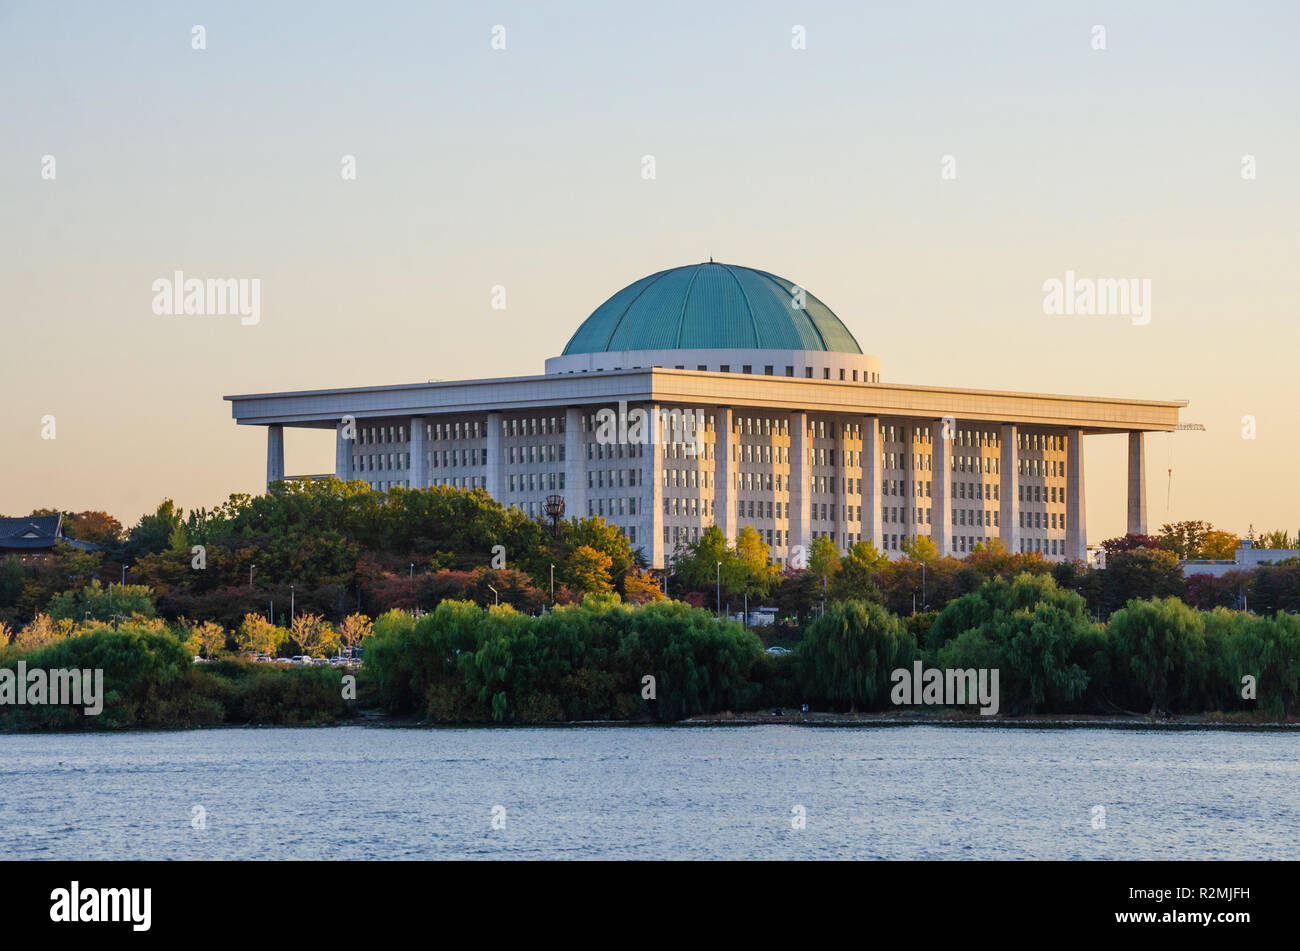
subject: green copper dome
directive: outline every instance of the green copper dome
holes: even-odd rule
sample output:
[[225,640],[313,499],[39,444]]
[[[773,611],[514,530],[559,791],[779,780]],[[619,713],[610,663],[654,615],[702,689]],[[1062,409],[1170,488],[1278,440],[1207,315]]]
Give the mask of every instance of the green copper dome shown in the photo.
[[614,294],[585,320],[564,348],[563,355],[604,352],[681,349],[758,349],[863,353],[856,340],[834,313],[805,289],[801,307],[794,306],[796,284],[770,273],[744,267],[711,262],[669,269],[644,277]]

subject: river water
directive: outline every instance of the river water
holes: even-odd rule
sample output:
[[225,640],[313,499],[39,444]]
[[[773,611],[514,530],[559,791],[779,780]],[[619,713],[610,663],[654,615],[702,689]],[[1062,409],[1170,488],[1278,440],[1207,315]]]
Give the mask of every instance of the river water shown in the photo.
[[863,729],[772,726],[506,729],[275,728],[115,734],[0,735],[0,859],[394,859],[398,858],[641,859],[1191,859],[1300,857],[1300,737],[1284,733],[915,727]]

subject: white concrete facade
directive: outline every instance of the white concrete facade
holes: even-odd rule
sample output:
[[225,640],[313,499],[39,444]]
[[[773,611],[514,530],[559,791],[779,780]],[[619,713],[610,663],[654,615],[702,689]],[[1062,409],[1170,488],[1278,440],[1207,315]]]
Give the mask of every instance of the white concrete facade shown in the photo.
[[[476,489],[542,519],[547,495],[563,495],[569,516],[599,516],[623,530],[655,567],[711,525],[720,525],[730,541],[748,525],[757,530],[778,561],[790,558],[793,549],[825,534],[842,550],[866,538],[895,558],[910,537],[929,535],[944,554],[965,555],[981,542],[1000,537],[1011,551],[1033,551],[1055,560],[1086,557],[1083,436],[1101,433],[1130,433],[1130,528],[1145,525],[1144,431],[1172,431],[1182,403],[965,390],[727,372],[647,368],[544,375],[533,377],[226,397],[238,423],[268,426],[267,483],[284,478],[283,426],[336,429],[335,475],[364,481],[376,488],[439,486]],[[651,420],[673,410],[692,414],[702,425],[698,454],[680,440],[601,439],[597,418],[600,410],[645,410]],[[351,416],[355,438],[345,439],[344,417]]]

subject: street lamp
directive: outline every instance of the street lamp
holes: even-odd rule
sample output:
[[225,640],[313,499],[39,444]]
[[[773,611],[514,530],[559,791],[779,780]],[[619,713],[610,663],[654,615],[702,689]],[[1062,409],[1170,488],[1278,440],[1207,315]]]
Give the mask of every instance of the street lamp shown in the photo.
[[553,608],[555,604],[554,581],[554,573],[555,565],[550,563],[550,594]]
[[293,620],[295,613],[295,599],[294,586],[291,582],[291,624]]
[[716,577],[717,599],[717,616],[719,621],[721,621],[720,581],[720,571],[721,561],[716,561]]
[[121,567],[121,580],[120,584],[124,586],[125,580],[125,573],[129,566],[124,563]]
[[253,582],[253,572],[256,566],[254,562],[253,564],[250,564],[250,568],[249,583],[251,588]]
[[499,606],[499,593],[492,585],[488,585],[489,589],[494,593],[495,599],[495,605]]

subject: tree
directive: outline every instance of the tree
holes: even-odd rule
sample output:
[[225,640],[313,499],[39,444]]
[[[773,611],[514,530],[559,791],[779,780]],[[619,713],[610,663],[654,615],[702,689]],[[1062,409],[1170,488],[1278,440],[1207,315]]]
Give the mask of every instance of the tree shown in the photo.
[[1201,615],[1178,599],[1170,597],[1146,601],[1134,599],[1110,618],[1108,629],[1114,653],[1116,669],[1122,678],[1131,680],[1137,695],[1150,703],[1152,713],[1182,702],[1190,693],[1196,673],[1204,655],[1204,626]]
[[1213,530],[1210,523],[1198,520],[1190,520],[1163,525],[1160,530],[1160,546],[1175,553],[1180,560],[1203,557],[1202,552],[1206,534]]
[[665,599],[658,580],[651,572],[640,569],[631,569],[624,577],[623,587],[628,602],[639,605]]
[[13,645],[22,650],[31,650],[41,648],[53,643],[68,634],[67,630],[59,627],[48,614],[40,614],[27,625],[22,628],[13,639]]
[[731,577],[728,583],[728,588],[753,598],[763,598],[767,596],[778,573],[776,566],[771,561],[769,548],[753,526],[746,525],[738,535],[731,565]]
[[573,519],[568,522],[566,534],[568,544],[575,550],[584,546],[606,555],[610,560],[610,577],[622,578],[633,565],[634,558],[628,538],[617,526],[607,523],[599,515],[584,519]]
[[600,593],[612,591],[611,577],[612,557],[587,545],[581,545],[574,551],[569,560],[568,573],[571,580],[576,587],[589,593]]
[[805,686],[811,695],[823,697],[834,703],[848,703],[851,713],[856,713],[859,704],[872,704],[888,695],[891,670],[911,664],[916,646],[895,617],[878,604],[858,601],[828,604],[825,614],[810,625],[798,652],[804,674]]
[[1109,556],[1119,552],[1140,549],[1157,549],[1161,547],[1161,539],[1157,537],[1138,533],[1129,533],[1124,536],[1103,540],[1101,546]]
[[1219,560],[1233,560],[1239,544],[1239,539],[1234,533],[1212,529],[1206,532],[1201,542],[1201,547],[1199,557],[1206,559]]
[[830,597],[835,601],[860,600],[880,603],[884,600],[874,575],[888,564],[888,559],[876,549],[871,539],[856,544],[841,561],[841,567],[830,586]]
[[840,568],[841,558],[835,544],[827,535],[823,534],[814,539],[810,548],[809,555],[808,572],[815,577],[826,578],[828,583],[830,579]]
[[1107,613],[1116,610],[1130,600],[1137,598],[1146,599],[1168,597],[1181,597],[1186,587],[1186,581],[1176,553],[1165,550],[1136,549],[1128,551],[1122,551],[1108,557],[1106,570],[1102,573],[1102,594],[1103,608]]
[[123,535],[123,527],[117,519],[101,511],[85,511],[73,515],[64,522],[64,534],[73,538],[98,545],[102,547],[119,544]]
[[290,630],[291,637],[299,646],[302,654],[309,656],[317,656],[322,649],[328,649],[335,641],[335,633],[328,623],[319,615],[311,613],[301,613],[293,619]]
[[344,647],[350,649],[358,645],[373,633],[373,624],[368,616],[358,613],[347,615],[339,624],[337,630],[338,636]]
[[178,509],[170,499],[165,499],[158,507],[154,514],[142,516],[138,524],[131,529],[125,545],[124,556],[132,562],[143,555],[161,552],[174,547],[180,533],[180,540],[184,541],[184,528],[182,520],[182,510]]
[[1256,547],[1271,549],[1287,549],[1296,547],[1296,539],[1284,530],[1273,530],[1261,533],[1254,543]]
[[722,578],[731,578],[736,574],[733,564],[736,555],[727,546],[726,539],[720,527],[715,525],[706,528],[697,541],[688,544],[683,555],[673,563],[674,574],[683,581],[688,588],[698,590],[713,589],[720,563]]
[[918,535],[904,540],[900,546],[906,557],[913,561],[931,564],[938,561],[940,556],[938,549],[930,536],[926,535]]
[[235,638],[238,648],[243,651],[253,651],[270,656],[276,656],[283,645],[288,640],[289,632],[273,624],[258,614],[249,613],[245,616],[236,633]]
[[79,589],[64,592],[54,597],[49,603],[49,614],[55,619],[67,618],[79,623],[88,615],[98,621],[108,621],[114,615],[124,616],[137,615],[150,618],[155,616],[152,589],[145,585],[132,585],[110,584],[105,588],[97,579]]
[[226,648],[226,629],[221,625],[207,620],[191,626],[182,623],[181,631],[185,634],[184,643],[187,651],[192,655],[197,656],[201,653],[209,660],[214,659],[218,653]]

